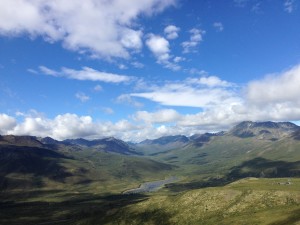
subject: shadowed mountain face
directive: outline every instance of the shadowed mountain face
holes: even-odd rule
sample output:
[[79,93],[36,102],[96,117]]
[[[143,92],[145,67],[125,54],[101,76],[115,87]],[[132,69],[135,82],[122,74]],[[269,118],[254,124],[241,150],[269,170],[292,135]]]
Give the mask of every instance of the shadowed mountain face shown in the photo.
[[32,136],[19,136],[9,135],[1,136],[0,134],[0,145],[10,145],[27,146],[37,147],[41,147],[44,145],[39,141],[38,141],[36,137]]
[[92,140],[88,140],[80,138],[81,139],[69,139],[65,140],[61,143],[71,145],[76,145],[84,147],[92,148],[98,150],[103,150],[108,152],[112,152],[126,155],[130,155],[132,154],[134,155],[139,154],[126,143],[125,142],[115,138],[111,137],[109,138],[98,139]]
[[[73,175],[65,169],[66,168],[60,164],[60,160],[67,159],[67,157],[61,154],[48,149],[41,148],[37,147],[23,146],[5,145],[0,145],[0,189],[9,189],[21,187],[29,187],[40,186],[42,185],[41,178],[47,178],[54,181],[59,182],[63,182],[65,178]],[[11,174],[15,174],[12,178]]]
[[42,174],[48,176],[52,178],[56,178],[56,175],[60,177],[68,175],[64,172],[64,168],[58,164],[60,159],[67,159],[67,157],[61,154],[54,151],[42,148],[35,147],[19,146],[14,146],[10,145],[6,146],[2,145],[0,148],[0,171],[1,175],[12,173],[30,173],[38,175]]
[[183,144],[188,142],[189,140],[190,139],[185,136],[181,135],[178,135],[174,136],[165,136],[157,139],[151,140],[148,139],[139,143],[139,144],[148,145],[167,145],[175,142],[179,143],[183,143]]

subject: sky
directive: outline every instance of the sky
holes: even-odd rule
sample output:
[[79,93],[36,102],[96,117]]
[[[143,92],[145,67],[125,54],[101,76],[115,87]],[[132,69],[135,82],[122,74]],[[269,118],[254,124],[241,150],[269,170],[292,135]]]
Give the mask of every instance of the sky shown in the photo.
[[113,136],[122,140],[136,142],[168,135],[192,135],[198,133],[223,131],[242,121],[292,121],[299,124],[300,115],[300,0],[226,0],[222,1],[204,0],[67,0],[0,0],[0,134],[29,135],[44,137],[49,136],[58,140],[70,138],[81,138],[92,139]]

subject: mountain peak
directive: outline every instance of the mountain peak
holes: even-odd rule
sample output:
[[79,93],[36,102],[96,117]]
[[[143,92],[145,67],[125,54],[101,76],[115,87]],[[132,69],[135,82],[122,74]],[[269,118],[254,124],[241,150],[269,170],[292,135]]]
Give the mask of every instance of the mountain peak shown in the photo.
[[261,122],[243,121],[232,128],[232,129],[227,133],[241,138],[254,137],[259,137],[259,139],[270,139],[274,140],[282,137],[292,133],[293,132],[299,129],[300,128],[296,125],[290,122],[273,122],[271,121]]

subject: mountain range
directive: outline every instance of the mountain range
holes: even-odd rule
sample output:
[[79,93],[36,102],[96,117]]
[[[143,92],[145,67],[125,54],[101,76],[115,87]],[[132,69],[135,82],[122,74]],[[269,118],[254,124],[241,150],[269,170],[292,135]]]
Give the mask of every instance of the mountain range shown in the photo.
[[[195,221],[200,224],[216,224],[221,221],[228,221],[224,224],[240,224],[239,216],[245,216],[255,212],[258,204],[262,216],[267,208],[266,215],[271,215],[274,209],[272,203],[279,207],[281,218],[287,217],[288,222],[279,224],[291,224],[295,217],[291,216],[297,209],[298,195],[293,195],[283,186],[274,186],[279,178],[290,179],[297,183],[300,176],[300,127],[290,122],[256,122],[246,121],[236,125],[229,130],[216,133],[195,134],[189,137],[182,135],[166,136],[151,140],[145,140],[139,143],[128,143],[112,137],[93,140],[80,139],[70,139],[59,141],[49,137],[2,135],[0,141],[0,219],[8,224],[46,224],[53,220],[55,224],[112,224],[117,221],[122,224],[140,224],[147,220],[151,224],[161,224],[161,219],[166,216],[171,219],[177,218],[178,224],[185,224],[189,219],[184,217],[187,213],[196,209],[202,212],[202,208],[212,207],[225,199],[224,205],[218,210],[214,209],[203,217],[201,213],[196,214]],[[176,178],[176,182],[167,184],[165,188],[157,194],[127,196],[120,194],[127,190],[136,188],[150,181],[163,180],[169,177]],[[204,203],[194,205],[193,199],[203,198]],[[274,199],[269,203],[263,202],[270,196]],[[240,212],[237,207],[251,207],[256,209],[245,208]],[[297,190],[297,186],[291,186],[292,190]],[[249,204],[249,198],[256,200]],[[236,218],[236,223],[232,222],[231,218]],[[291,181],[280,182],[285,185]],[[162,224],[173,224],[164,221]],[[28,216],[27,212],[35,216]],[[57,219],[51,217],[56,214]],[[225,215],[232,215],[228,219]]]

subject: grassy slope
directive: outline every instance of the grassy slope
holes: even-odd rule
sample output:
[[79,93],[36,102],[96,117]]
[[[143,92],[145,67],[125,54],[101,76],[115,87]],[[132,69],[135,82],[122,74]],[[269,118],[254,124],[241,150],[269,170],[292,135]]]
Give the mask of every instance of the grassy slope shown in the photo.
[[[250,179],[241,180],[224,187],[207,188],[184,192],[176,195],[166,194],[167,193],[153,195],[149,199],[133,205],[129,205],[117,212],[111,217],[106,220],[112,219],[108,224],[206,224],[204,225],[214,224],[295,224],[300,221],[300,179],[292,179],[292,185],[281,185],[277,182],[286,182],[286,179]],[[97,221],[91,219],[90,221]]]
[[182,174],[191,176],[195,175],[199,176],[223,175],[229,171],[232,168],[239,165],[243,162],[259,157],[271,160],[281,160],[289,162],[300,161],[300,142],[291,139],[277,140],[279,141],[260,140],[254,137],[252,138],[240,138],[232,136],[222,136],[218,137],[213,137],[211,141],[201,147],[190,145],[184,148],[172,150],[155,156],[152,158],[179,166],[183,168]]
[[[291,179],[292,184],[288,185],[283,184],[288,180],[285,178],[246,178],[227,185],[223,187],[215,187],[198,189],[176,193],[171,191],[166,188],[156,193],[145,195],[103,195],[88,193],[77,193],[67,192],[58,193],[50,192],[32,193],[32,197],[28,196],[26,201],[19,200],[15,202],[8,202],[0,204],[0,222],[4,224],[70,224],[74,225],[121,224],[125,225],[130,224],[158,224],[162,225],[175,224],[201,224],[205,225],[216,224],[228,225],[235,224],[242,224],[251,225],[255,224],[276,225],[286,225],[299,224],[300,220],[300,178],[295,178]],[[46,196],[55,196],[54,200],[47,199]]]

